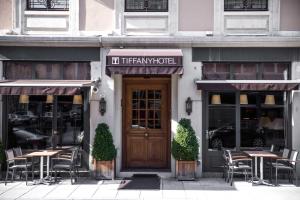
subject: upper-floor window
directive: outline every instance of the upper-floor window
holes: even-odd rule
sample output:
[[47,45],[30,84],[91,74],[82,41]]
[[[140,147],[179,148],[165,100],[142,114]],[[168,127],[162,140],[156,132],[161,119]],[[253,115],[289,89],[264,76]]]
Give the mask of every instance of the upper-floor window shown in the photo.
[[224,0],[224,10],[227,11],[267,11],[268,9],[268,0]]
[[69,0],[27,0],[27,10],[60,10],[64,10],[68,11],[69,9]]
[[167,12],[168,10],[168,0],[125,0],[125,11],[128,12]]

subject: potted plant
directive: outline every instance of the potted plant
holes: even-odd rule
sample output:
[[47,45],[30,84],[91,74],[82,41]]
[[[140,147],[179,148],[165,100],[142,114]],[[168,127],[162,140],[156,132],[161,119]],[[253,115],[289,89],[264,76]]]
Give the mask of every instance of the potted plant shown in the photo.
[[103,123],[97,125],[92,152],[92,155],[94,159],[95,169],[95,173],[96,179],[113,179],[114,177],[114,163],[117,151],[114,145],[112,135],[107,124]]
[[188,119],[183,118],[179,122],[176,133],[175,137],[173,138],[172,145],[172,154],[173,156],[176,160],[176,176],[178,180],[195,180],[196,176],[196,171],[198,155],[199,144],[194,131],[191,125],[191,121]]

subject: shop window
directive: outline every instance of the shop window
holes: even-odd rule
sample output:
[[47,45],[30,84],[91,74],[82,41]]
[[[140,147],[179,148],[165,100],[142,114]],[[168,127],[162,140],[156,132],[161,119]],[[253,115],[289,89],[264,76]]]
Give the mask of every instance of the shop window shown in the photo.
[[223,148],[234,148],[236,143],[236,131],[235,115],[236,117],[235,108],[235,93],[209,93],[209,107],[208,111],[209,119],[208,137],[209,149],[217,149],[219,150]]
[[90,80],[90,67],[89,63],[83,62],[73,63],[75,62],[5,62],[4,69],[5,78],[13,80],[22,79],[36,79],[69,80]]
[[202,78],[204,80],[288,80],[289,78],[290,64],[286,63],[203,63]]
[[[28,96],[27,102],[22,101],[22,96],[12,95],[7,97],[7,102],[8,135],[8,144],[9,148],[19,146],[26,149],[38,148],[39,149],[45,149],[52,146],[53,140],[52,129],[53,131],[53,123],[57,123],[57,128],[58,132],[56,142],[59,145],[79,145],[82,143],[83,135],[83,108],[82,104],[73,104],[73,96],[58,96],[57,99],[58,100],[57,105],[55,105],[53,101],[48,101],[47,96],[39,95],[34,95]],[[55,119],[53,113],[54,107],[57,106],[57,115]]]
[[27,10],[45,10],[50,11],[63,10],[68,11],[69,9],[69,0],[27,0]]
[[284,92],[265,93],[267,92],[244,92],[243,95],[247,96],[249,102],[240,105],[241,113],[240,121],[241,125],[241,147],[268,147],[273,144],[280,148],[284,147],[285,143],[284,115]]
[[168,0],[125,0],[125,12],[168,12]]
[[224,11],[267,11],[268,9],[268,0],[224,0]]

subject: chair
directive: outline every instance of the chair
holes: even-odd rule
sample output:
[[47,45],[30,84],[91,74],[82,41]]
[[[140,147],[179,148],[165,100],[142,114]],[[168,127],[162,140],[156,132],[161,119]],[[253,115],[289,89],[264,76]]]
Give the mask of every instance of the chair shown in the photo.
[[[8,149],[10,150],[5,150],[5,152],[7,160],[7,168],[5,181],[5,185],[6,185],[8,177],[9,172],[11,172],[12,176],[11,178],[13,182],[14,178],[14,175],[16,171],[17,170],[21,170],[21,175],[22,173],[22,171],[25,170],[26,184],[27,186],[28,171],[28,167],[29,169],[32,165],[29,163],[28,163],[26,158],[16,157],[15,158],[14,153],[12,149]],[[33,169],[32,172],[33,174]]]
[[76,148],[72,150],[72,153],[70,158],[69,158],[66,156],[54,158],[52,158],[52,171],[56,172],[55,173],[55,181],[57,181],[57,171],[68,171],[70,175],[71,180],[71,184],[73,184],[73,175],[75,176],[74,179],[74,183],[78,177],[78,169],[76,165],[76,163],[78,152],[78,148]]
[[[278,185],[278,172],[279,170],[284,171],[288,171],[289,179],[290,182],[292,182],[292,176],[291,178],[292,173],[293,175],[296,179],[296,185],[298,185],[298,180],[296,170],[296,165],[300,160],[297,160],[298,152],[299,151],[292,150],[289,159],[277,159],[275,163],[274,161],[271,165],[272,168],[275,168],[275,177],[276,179],[275,184]],[[271,172],[271,179],[272,177],[272,170]]]
[[234,173],[235,174],[244,174],[245,176],[245,180],[246,182],[249,172],[251,175],[251,180],[253,181],[252,163],[252,159],[243,155],[239,155],[233,156],[230,150],[226,150],[226,156],[228,160],[228,169],[227,182],[231,181],[230,182],[231,187],[232,186]]

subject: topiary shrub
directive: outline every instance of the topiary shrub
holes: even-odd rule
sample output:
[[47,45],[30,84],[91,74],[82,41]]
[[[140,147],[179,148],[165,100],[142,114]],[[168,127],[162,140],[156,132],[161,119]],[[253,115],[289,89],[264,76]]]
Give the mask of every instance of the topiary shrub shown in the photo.
[[114,145],[112,135],[107,124],[103,123],[99,124],[98,125],[95,131],[96,131],[92,152],[92,155],[95,160],[102,161],[108,161],[113,160],[116,156],[117,151]]
[[199,146],[198,141],[196,137],[195,132],[193,129],[191,125],[191,121],[188,119],[184,118],[179,121],[175,137],[173,138],[172,145],[172,154],[173,156],[176,160],[193,161],[198,159],[198,152]]

